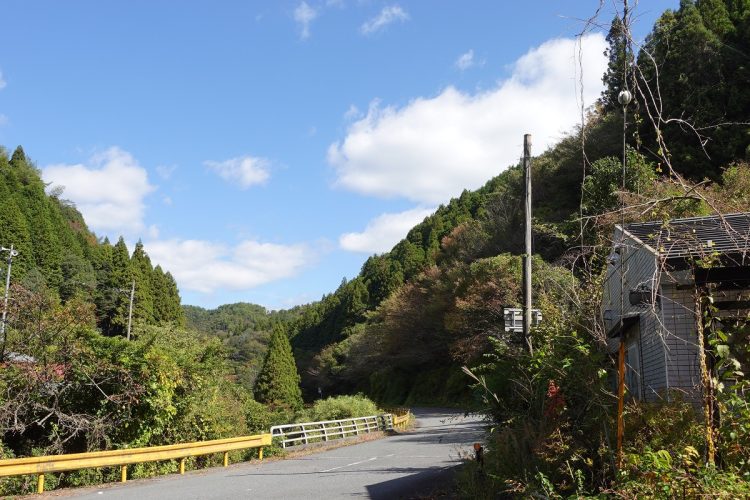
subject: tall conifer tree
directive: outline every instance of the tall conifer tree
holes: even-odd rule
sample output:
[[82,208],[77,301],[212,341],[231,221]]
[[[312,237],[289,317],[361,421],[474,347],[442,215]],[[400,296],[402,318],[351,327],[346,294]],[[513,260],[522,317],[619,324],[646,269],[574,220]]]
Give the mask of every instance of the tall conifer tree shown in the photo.
[[287,335],[282,328],[277,326],[273,331],[267,353],[255,385],[255,397],[258,401],[269,404],[298,408],[302,406],[302,401],[300,385],[300,379]]
[[112,288],[108,291],[114,294],[114,309],[111,313],[111,333],[119,335],[125,335],[128,323],[129,309],[129,294],[132,285],[133,275],[129,254],[123,237],[120,237],[117,243],[114,245],[112,253],[112,266],[111,277]]
[[139,240],[136,245],[131,258],[131,265],[135,287],[133,318],[140,321],[151,324],[155,323],[153,285],[153,268],[150,259],[144,250],[143,243]]
[[[627,50],[627,33],[622,20],[617,16],[612,22],[606,39],[608,46],[604,54],[608,59],[608,64],[607,69],[602,78],[605,87],[602,93],[601,102],[605,110],[609,111],[617,109],[621,107],[617,99],[619,92],[625,88],[625,77],[626,65],[633,65],[633,56]],[[629,80],[627,87],[634,93],[634,84]],[[630,76],[632,81],[632,71]]]
[[176,282],[170,272],[166,272],[164,275],[164,279],[166,283],[166,289],[169,299],[168,303],[169,309],[168,316],[169,320],[180,326],[184,326],[185,322],[184,312],[181,305],[181,297],[180,297]]
[[[0,200],[0,245],[8,248],[12,246],[20,253],[13,259],[13,276],[19,278],[25,275],[30,269],[34,267],[34,259],[30,233],[27,221],[17,203],[15,196],[12,195]],[[0,257],[0,261],[4,262],[7,258],[7,253],[3,253]]]

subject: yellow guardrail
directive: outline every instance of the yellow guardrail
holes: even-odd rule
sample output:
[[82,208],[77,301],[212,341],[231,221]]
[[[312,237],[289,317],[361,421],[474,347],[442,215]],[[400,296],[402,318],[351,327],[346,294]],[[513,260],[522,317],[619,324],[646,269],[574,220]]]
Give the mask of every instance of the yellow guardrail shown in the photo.
[[396,429],[405,429],[409,422],[412,414],[408,412],[402,415],[393,415],[392,419],[393,427]]
[[263,459],[263,447],[271,445],[272,434],[260,434],[258,435],[144,448],[137,448],[62,455],[57,455],[0,460],[0,477],[22,475],[37,474],[37,491],[41,494],[44,490],[44,474],[90,468],[113,466],[121,466],[121,482],[127,481],[127,465],[131,464],[176,459],[180,459],[180,473],[184,474],[186,457],[219,453],[224,453],[224,467],[228,466],[228,452],[242,449],[259,448],[259,459]]
[[388,412],[395,415],[402,416],[410,413],[410,408],[404,407],[387,407],[383,409]]

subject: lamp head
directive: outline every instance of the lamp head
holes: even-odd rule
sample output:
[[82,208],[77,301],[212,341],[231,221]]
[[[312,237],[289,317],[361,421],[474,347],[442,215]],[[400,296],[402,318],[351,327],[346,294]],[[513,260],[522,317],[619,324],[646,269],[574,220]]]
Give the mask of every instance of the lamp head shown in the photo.
[[624,107],[626,106],[631,102],[632,98],[632,93],[627,90],[624,90],[620,91],[617,98],[619,103]]

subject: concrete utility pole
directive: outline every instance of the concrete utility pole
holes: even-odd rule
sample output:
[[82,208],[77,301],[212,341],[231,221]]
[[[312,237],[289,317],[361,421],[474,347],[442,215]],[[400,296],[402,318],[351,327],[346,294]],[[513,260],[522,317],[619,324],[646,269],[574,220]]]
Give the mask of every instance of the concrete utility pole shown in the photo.
[[[625,340],[624,323],[625,305],[624,298],[625,284],[624,229],[625,225],[624,214],[625,207],[623,199],[621,203],[621,223],[620,242],[621,248],[619,273],[620,277],[620,291],[619,334],[620,341],[618,353],[618,399],[617,422],[617,445],[616,458],[618,471],[622,469],[623,461],[624,419],[623,415],[625,386]],[[627,107],[632,99],[632,95],[627,89],[623,89],[618,95],[618,101],[623,109],[623,148],[622,171],[622,190],[625,192],[627,167],[627,146],[626,142],[627,126]],[[627,16],[627,1],[625,7],[625,16]]]
[[9,294],[10,279],[11,275],[12,261],[13,257],[18,255],[19,252],[15,250],[12,244],[10,248],[0,247],[0,252],[7,251],[9,252],[8,261],[7,260],[8,265],[6,277],[6,281],[4,299],[4,304],[1,323],[0,321],[0,343],[4,352],[5,340],[5,329],[6,323]]
[[531,171],[531,134],[525,134],[523,148],[524,152],[523,157],[523,165],[525,182],[524,199],[525,197],[524,208],[525,222],[524,226],[525,232],[525,249],[523,267],[523,292],[524,296],[523,315],[523,335],[528,348],[529,354],[533,354],[533,349],[530,331],[531,327],[532,309],[531,267],[532,253],[532,230],[531,226],[532,222],[532,211],[531,194],[532,190]]
[[126,336],[127,341],[130,341],[131,332],[132,316],[134,296],[135,285],[135,281],[133,279],[130,293],[129,310],[128,320],[127,333],[127,338]]

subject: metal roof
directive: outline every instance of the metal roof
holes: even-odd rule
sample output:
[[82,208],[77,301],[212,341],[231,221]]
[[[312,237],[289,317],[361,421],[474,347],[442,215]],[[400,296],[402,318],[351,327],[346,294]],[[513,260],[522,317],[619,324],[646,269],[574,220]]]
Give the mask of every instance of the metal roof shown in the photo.
[[667,258],[694,256],[698,257],[714,254],[744,254],[750,252],[750,213],[738,213],[734,214],[719,215],[630,224],[625,226],[625,230]]
[[32,356],[15,352],[8,352],[4,354],[4,359],[9,362],[16,363],[35,363],[36,359]]

